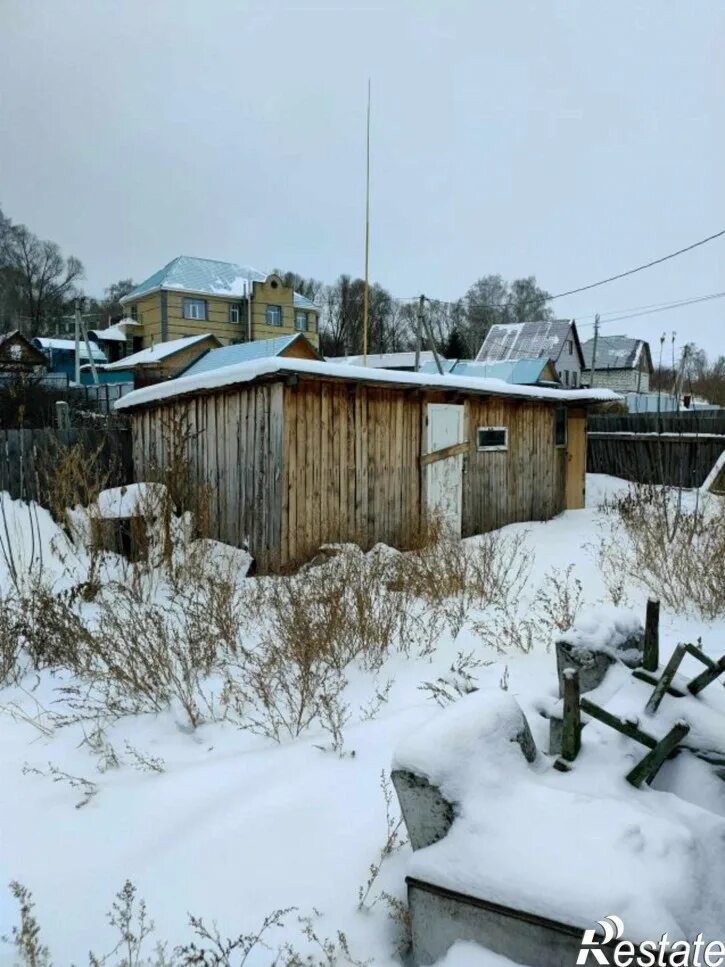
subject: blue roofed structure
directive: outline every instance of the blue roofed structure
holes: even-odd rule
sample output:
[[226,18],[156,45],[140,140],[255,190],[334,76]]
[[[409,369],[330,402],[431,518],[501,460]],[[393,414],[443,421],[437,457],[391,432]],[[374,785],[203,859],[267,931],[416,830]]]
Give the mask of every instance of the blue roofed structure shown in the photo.
[[[481,362],[470,360],[441,360],[444,373],[460,376],[499,379],[512,384],[521,385],[558,386],[559,382],[553,365],[550,360],[544,357],[537,358]],[[427,373],[437,373],[436,362],[427,362],[421,367],[421,371]]]
[[268,339],[230,345],[208,351],[178,375],[189,376],[205,373],[228,366],[255,361],[263,358],[285,356],[316,360],[322,360],[322,357],[302,333],[298,333]]

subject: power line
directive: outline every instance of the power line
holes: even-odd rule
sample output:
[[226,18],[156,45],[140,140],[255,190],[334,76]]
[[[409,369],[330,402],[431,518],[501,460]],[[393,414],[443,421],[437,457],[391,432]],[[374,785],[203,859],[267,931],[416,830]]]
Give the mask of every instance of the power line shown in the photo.
[[[679,256],[725,235],[725,228],[716,233],[666,255],[642,264],[607,278],[552,295],[546,295],[540,301],[547,302],[589,290],[632,275]],[[510,308],[510,303],[496,304],[481,304],[471,303],[466,305],[466,309],[485,309]],[[429,300],[449,305],[453,305],[464,300]],[[402,298],[397,301],[411,301],[417,297]]]
[[[602,324],[620,321],[646,316],[657,313],[709,301],[711,301],[725,297],[725,292],[722,292],[696,298],[661,305],[653,307],[643,307],[643,311],[634,311],[626,314],[600,320]],[[593,323],[577,323],[578,328],[584,328],[593,325]]]

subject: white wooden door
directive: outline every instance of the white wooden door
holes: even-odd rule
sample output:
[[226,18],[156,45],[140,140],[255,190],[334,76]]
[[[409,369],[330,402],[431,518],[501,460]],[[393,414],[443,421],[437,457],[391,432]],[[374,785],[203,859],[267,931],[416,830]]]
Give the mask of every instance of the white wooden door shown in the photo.
[[[447,529],[456,536],[460,537],[462,521],[462,482],[463,454],[457,454],[428,464],[426,482],[427,506],[430,513],[439,515]],[[464,406],[449,404],[427,404],[427,453],[431,454],[463,442],[464,438]]]

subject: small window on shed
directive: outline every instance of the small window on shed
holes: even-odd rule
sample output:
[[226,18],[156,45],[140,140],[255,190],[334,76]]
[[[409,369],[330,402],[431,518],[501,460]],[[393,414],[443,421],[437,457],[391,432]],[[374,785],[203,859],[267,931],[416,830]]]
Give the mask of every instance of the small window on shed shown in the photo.
[[489,427],[479,427],[477,430],[477,447],[478,451],[500,451],[507,450],[508,446],[508,427]]
[[555,446],[564,448],[567,444],[567,411],[565,407],[560,407],[554,410],[555,434]]

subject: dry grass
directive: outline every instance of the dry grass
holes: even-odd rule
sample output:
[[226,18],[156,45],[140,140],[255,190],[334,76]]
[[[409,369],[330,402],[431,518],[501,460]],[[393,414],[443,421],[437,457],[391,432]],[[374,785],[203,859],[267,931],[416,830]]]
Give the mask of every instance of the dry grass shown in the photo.
[[614,517],[624,532],[624,539],[618,534],[602,541],[599,550],[600,566],[608,582],[612,599],[623,596],[622,574],[643,584],[673,610],[682,613],[692,612],[709,620],[725,615],[725,501],[710,496],[692,503],[692,496],[675,489],[633,484],[626,495],[606,504],[603,510]]

